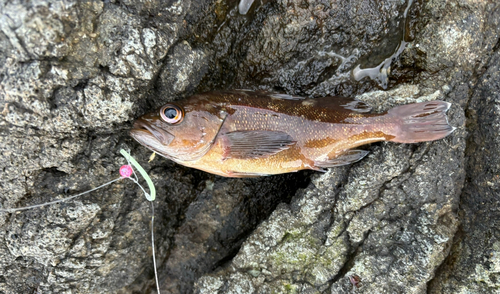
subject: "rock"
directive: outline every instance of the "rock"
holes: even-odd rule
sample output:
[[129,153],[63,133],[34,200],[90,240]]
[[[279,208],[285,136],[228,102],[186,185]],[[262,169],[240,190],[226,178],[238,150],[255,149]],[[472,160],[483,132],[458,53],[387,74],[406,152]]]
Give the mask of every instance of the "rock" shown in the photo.
[[[145,168],[157,187],[154,227],[161,293],[403,293],[491,293],[497,289],[500,245],[497,220],[499,175],[498,134],[500,3],[466,0],[446,1],[276,1],[50,1],[26,2],[10,1],[0,7],[0,209],[32,205],[77,194],[117,178],[120,165],[127,163],[118,151],[126,148]],[[401,104],[439,99],[451,102],[450,123],[458,129],[444,140],[418,144],[377,143],[367,147],[371,154],[356,164],[319,173],[310,171],[255,179],[226,179],[183,167],[159,157],[148,163],[150,153],[127,136],[133,119],[165,103],[197,92],[223,88],[263,89],[313,97],[336,95],[358,97],[380,112]],[[151,209],[140,189],[130,181],[122,180],[71,201],[15,213],[0,212],[0,293],[155,293],[150,238]]]
[[[492,293],[498,290],[499,284],[498,276],[500,263],[499,256],[500,244],[498,232],[500,203],[498,197],[498,192],[500,185],[500,160],[498,153],[500,141],[498,137],[500,114],[498,106],[500,99],[500,86],[499,82],[500,56],[497,42],[478,70],[479,74],[475,81],[468,107],[468,128],[470,135],[467,142],[466,155],[466,183],[462,193],[459,213],[461,225],[456,235],[449,255],[436,273],[436,277],[430,285],[430,293]],[[490,18],[490,25],[498,29],[498,19]]]

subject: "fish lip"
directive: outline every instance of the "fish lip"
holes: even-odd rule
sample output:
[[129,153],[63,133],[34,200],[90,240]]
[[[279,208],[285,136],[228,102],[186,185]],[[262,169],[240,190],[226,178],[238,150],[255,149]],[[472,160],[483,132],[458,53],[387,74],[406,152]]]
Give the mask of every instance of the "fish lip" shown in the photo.
[[168,132],[149,123],[143,119],[139,118],[134,123],[132,130],[130,131],[130,135],[136,140],[142,143],[145,143],[145,140],[142,140],[143,136],[152,136],[163,145],[166,146],[170,144],[173,140],[175,136]]

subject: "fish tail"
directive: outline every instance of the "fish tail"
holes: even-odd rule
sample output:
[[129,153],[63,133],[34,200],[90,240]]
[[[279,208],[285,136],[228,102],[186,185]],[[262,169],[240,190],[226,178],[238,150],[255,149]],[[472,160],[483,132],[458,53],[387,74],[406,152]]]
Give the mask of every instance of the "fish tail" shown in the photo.
[[442,101],[429,101],[426,102],[404,105],[393,108],[388,113],[396,118],[399,123],[394,133],[395,137],[390,141],[401,143],[412,143],[437,140],[445,137],[452,133],[456,128],[449,125],[446,113],[452,104],[450,103]]

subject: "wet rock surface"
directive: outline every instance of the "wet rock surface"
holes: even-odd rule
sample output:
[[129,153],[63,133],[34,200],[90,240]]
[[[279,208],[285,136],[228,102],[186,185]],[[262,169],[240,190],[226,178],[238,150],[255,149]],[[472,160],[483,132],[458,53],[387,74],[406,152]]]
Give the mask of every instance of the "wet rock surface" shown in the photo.
[[[500,4],[493,1],[285,1],[254,1],[244,16],[238,12],[239,1],[41,1],[30,3],[11,1],[0,4],[0,202],[2,208],[26,206],[76,194],[118,177],[118,168],[125,163],[118,150],[124,147],[144,166],[157,186],[155,234],[161,293],[427,293],[489,293],[498,291],[500,236],[498,231],[499,143]],[[329,95],[355,96],[380,112],[401,104],[438,99],[454,103],[448,113],[455,132],[443,140],[415,145],[383,143],[369,145],[370,156],[351,166],[331,169],[326,173],[305,172],[254,179],[226,179],[183,167],[159,157],[148,163],[150,153],[127,136],[134,118],[161,105],[200,91],[227,88],[265,89],[314,97]],[[121,181],[72,201],[17,213],[0,213],[0,293],[155,293],[150,240],[150,206],[139,188],[130,181]]]

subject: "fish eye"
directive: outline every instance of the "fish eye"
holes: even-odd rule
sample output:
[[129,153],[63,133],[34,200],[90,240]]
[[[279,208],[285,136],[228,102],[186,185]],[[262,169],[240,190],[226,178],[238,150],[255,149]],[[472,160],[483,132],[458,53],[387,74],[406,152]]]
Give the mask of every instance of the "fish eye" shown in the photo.
[[160,113],[162,120],[170,124],[175,124],[179,123],[183,120],[184,116],[184,112],[179,106],[172,104],[167,104],[161,108]]

